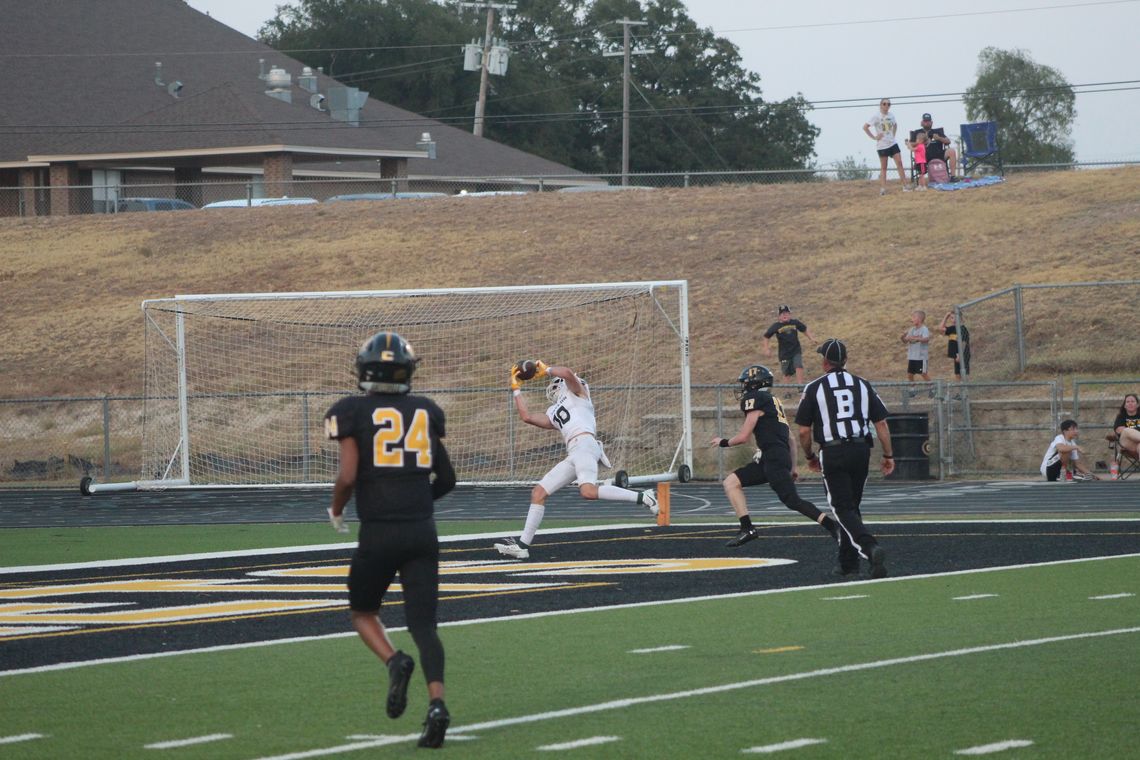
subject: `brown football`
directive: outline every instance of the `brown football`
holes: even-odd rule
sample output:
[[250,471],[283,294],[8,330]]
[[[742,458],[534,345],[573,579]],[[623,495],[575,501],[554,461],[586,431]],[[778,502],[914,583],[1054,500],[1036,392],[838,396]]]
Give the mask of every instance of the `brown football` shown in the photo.
[[516,367],[518,368],[518,377],[522,380],[528,380],[533,378],[537,371],[537,364],[532,360],[524,360],[516,363]]

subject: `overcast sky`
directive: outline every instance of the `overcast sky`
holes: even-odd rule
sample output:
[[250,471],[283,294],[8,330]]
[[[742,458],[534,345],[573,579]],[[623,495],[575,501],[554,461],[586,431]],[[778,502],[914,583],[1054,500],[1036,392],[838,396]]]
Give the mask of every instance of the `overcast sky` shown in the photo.
[[[798,0],[792,4],[753,0],[687,0],[689,15],[700,25],[737,44],[745,67],[760,75],[763,99],[775,101],[801,93],[818,107],[807,116],[822,131],[816,143],[817,164],[824,167],[849,156],[877,167],[874,145],[860,127],[876,110],[879,97],[892,97],[893,110],[903,128],[917,128],[921,113],[928,110],[949,135],[956,135],[966,115],[959,95],[976,81],[978,53],[987,46],[1024,49],[1038,63],[1056,68],[1077,91],[1077,118],[1072,133],[1078,158],[1083,161],[1140,160],[1140,142],[1124,127],[1140,119],[1140,83],[1109,85],[1104,83],[1140,80],[1140,60],[1136,53],[1140,20],[1140,0],[958,0],[941,3],[852,3],[846,0]],[[188,0],[189,5],[252,37],[283,0]],[[1114,88],[1118,91],[1079,92]]]

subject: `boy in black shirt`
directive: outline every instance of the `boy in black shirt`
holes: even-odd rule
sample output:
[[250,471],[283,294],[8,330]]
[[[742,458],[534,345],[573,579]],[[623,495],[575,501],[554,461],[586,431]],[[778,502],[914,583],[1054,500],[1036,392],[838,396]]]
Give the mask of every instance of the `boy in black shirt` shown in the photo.
[[779,305],[778,310],[778,321],[772,324],[764,334],[765,341],[764,346],[765,358],[771,358],[770,338],[775,334],[778,344],[778,357],[784,378],[796,377],[796,383],[802,387],[804,383],[804,375],[802,351],[798,335],[801,331],[814,342],[814,339],[804,323],[792,317],[789,305]]
[[432,400],[409,394],[411,378],[418,361],[411,346],[398,333],[381,332],[368,339],[355,358],[360,386],[367,393],[344,398],[333,405],[325,417],[326,437],[339,442],[339,466],[328,515],[335,530],[345,532],[343,509],[354,491],[361,524],[359,542],[351,561],[348,583],[352,625],[362,640],[388,667],[387,715],[397,719],[406,709],[408,683],[414,668],[413,658],[393,647],[379,616],[382,600],[398,572],[403,590],[407,626],[417,646],[428,687],[430,702],[419,747],[441,747],[450,719],[444,700],[444,651],[437,633],[439,550],[432,503],[455,487],[455,474],[442,439],[445,434],[444,413]]

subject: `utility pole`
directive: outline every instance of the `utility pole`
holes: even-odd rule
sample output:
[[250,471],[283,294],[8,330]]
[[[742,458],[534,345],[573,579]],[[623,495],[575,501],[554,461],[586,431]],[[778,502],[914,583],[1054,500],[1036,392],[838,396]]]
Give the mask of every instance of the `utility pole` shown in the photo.
[[627,17],[617,22],[623,25],[623,51],[619,53],[602,53],[607,57],[624,55],[623,78],[622,160],[622,172],[621,183],[623,187],[628,185],[629,162],[630,124],[630,112],[629,93],[631,66],[631,55],[639,55],[648,54],[653,51],[646,49],[631,50],[630,45],[631,40],[630,31],[630,26],[645,26],[647,22],[629,20]]
[[482,55],[481,72],[479,94],[475,110],[473,134],[478,137],[483,137],[483,128],[486,98],[489,78],[489,63],[491,52],[494,24],[495,10],[513,10],[517,7],[514,3],[470,2],[459,2],[460,7],[486,8],[487,12],[486,28]]

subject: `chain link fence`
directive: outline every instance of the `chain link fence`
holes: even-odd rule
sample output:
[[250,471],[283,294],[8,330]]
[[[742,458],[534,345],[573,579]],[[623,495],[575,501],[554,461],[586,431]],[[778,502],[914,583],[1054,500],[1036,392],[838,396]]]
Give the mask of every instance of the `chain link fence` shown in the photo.
[[[1043,452],[1064,415],[1084,417],[1088,444],[1095,444],[1101,427],[1107,430],[1124,393],[1136,389],[1140,381],[1077,381],[1071,412],[1066,409],[1059,381],[946,383],[938,380],[928,383],[876,382],[875,386],[891,413],[922,421],[917,450],[906,452],[896,445],[896,456],[928,457],[930,478],[1036,476]],[[142,469],[141,442],[144,399],[139,396],[0,399],[0,487],[75,487],[85,474],[105,482],[137,479]],[[709,446],[711,438],[734,436],[742,421],[733,385],[693,385],[692,404],[694,478],[718,481],[753,457],[755,446],[744,445],[728,449]],[[792,423],[799,398],[799,386],[779,384],[772,389]],[[318,445],[313,447],[313,457],[321,456]],[[877,448],[871,465],[878,467]],[[1094,460],[1104,459],[1097,448]]]
[[[80,184],[68,186],[0,187],[0,216],[40,216],[56,214],[109,214],[142,211],[190,210],[220,203],[239,206],[280,205],[357,200],[406,200],[461,195],[506,195],[540,192],[571,192],[846,181],[871,181],[878,177],[878,168],[844,162],[832,167],[800,169],[717,172],[703,171],[585,175],[581,174],[520,176],[401,177],[381,178],[367,176],[267,181],[261,177],[247,178],[223,177],[196,183],[174,181],[173,174],[154,180],[154,173],[126,175],[129,180],[115,184]],[[1072,170],[1127,166],[1138,162],[1005,166],[1006,173]]]
[[968,372],[969,380],[1014,380],[1029,375],[1054,374],[1078,369],[1090,373],[1110,375],[1122,367],[1140,367],[1140,343],[1119,338],[1120,326],[1134,322],[1134,296],[1140,280],[1060,284],[1016,285],[955,306],[958,324],[966,326],[970,353]]

